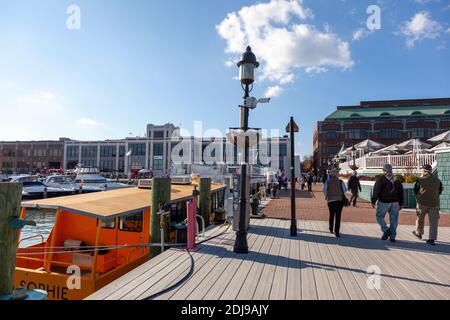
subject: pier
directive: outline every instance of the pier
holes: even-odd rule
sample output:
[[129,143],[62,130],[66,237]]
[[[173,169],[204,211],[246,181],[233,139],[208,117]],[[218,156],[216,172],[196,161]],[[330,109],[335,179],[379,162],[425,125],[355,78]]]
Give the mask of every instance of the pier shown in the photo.
[[[283,196],[270,202],[264,210],[269,219],[252,219],[248,236],[249,254],[240,255],[233,252],[235,233],[231,228],[215,226],[207,231],[206,238],[219,235],[215,238],[199,245],[198,251],[191,253],[194,263],[192,269],[190,255],[182,249],[170,249],[138,267],[89,296],[87,300],[141,300],[151,296],[159,300],[301,300],[384,300],[417,299],[444,300],[450,299],[450,279],[448,273],[450,265],[450,230],[446,216],[439,230],[439,243],[434,247],[416,239],[411,233],[413,229],[410,217],[400,221],[396,243],[381,241],[378,224],[363,221],[353,222],[343,219],[340,239],[328,232],[328,223],[319,217],[324,209],[318,184],[312,193],[303,192],[297,201],[306,201],[309,208],[316,208],[317,214],[309,214],[309,219],[297,220],[298,237],[290,237],[290,220],[282,217],[273,218],[273,211],[287,201]],[[191,270],[190,276],[176,287],[160,296],[156,294],[172,286],[188,275]],[[344,208],[343,218],[350,212],[355,208]],[[302,208],[297,203],[297,210],[302,218]],[[372,213],[374,223],[375,212],[367,212],[368,217]],[[401,216],[411,214],[402,211]]]

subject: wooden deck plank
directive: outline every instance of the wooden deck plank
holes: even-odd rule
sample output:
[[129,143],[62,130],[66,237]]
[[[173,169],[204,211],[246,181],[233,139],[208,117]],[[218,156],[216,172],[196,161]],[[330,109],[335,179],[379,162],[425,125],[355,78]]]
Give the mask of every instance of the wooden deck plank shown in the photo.
[[[182,300],[186,299],[187,295],[194,291],[198,285],[204,278],[208,276],[212,269],[217,265],[218,259],[214,259],[219,255],[220,256],[217,252],[213,253],[207,253],[210,254],[210,259],[199,259],[195,260],[194,265],[194,270],[189,280],[182,284],[178,287],[169,292],[159,296],[155,300],[165,300],[169,299],[178,300]],[[229,229],[227,233],[220,237],[220,243],[211,244],[214,246],[223,246],[224,243],[229,243],[233,238],[233,232]],[[165,280],[167,287],[180,280],[188,270],[183,274],[181,274],[171,282]]]
[[298,241],[298,238],[290,238],[290,221],[286,220],[283,225],[284,231],[282,235],[282,240],[280,253],[279,253],[273,281],[272,286],[269,297],[270,300],[285,300],[286,298],[287,285],[288,271],[290,267],[291,261],[289,257],[290,253],[290,243],[293,241]]
[[[322,260],[322,263],[326,266],[325,269],[330,285],[332,289],[332,293],[335,300],[349,300],[350,298],[338,269],[328,267],[334,265],[334,261],[328,248],[327,241],[318,242],[318,241],[314,243],[316,244]],[[325,231],[319,230],[315,233],[320,233],[322,237],[331,239],[334,236]],[[309,223],[307,228],[305,221],[302,225],[307,229],[313,229],[318,228],[313,221]]]
[[[391,246],[393,254],[397,259],[397,263],[402,266],[403,270],[407,271],[410,276],[415,277],[422,291],[428,295],[432,299],[444,299],[449,297],[449,290],[444,287],[440,285],[444,284],[439,280],[438,280],[427,270],[427,266],[423,263],[418,263],[418,259],[415,257],[413,258],[410,250],[408,253],[400,247],[396,247],[396,243]],[[446,256],[442,256],[440,260],[444,260]],[[448,285],[448,280],[446,280],[446,285]],[[435,283],[437,285],[427,285]]]
[[[303,228],[304,232],[300,233],[299,237],[300,239],[299,253],[301,264],[301,295],[303,300],[317,300],[318,296],[316,284],[314,275],[314,271],[310,263],[311,259],[308,246],[308,236],[306,230],[308,228]],[[306,226],[306,224],[303,225]]]
[[418,283],[411,278],[409,272],[402,267],[402,263],[398,259],[398,257],[394,254],[392,250],[388,250],[385,248],[390,248],[383,244],[388,242],[383,242],[377,238],[373,238],[374,230],[379,226],[373,225],[361,225],[362,235],[377,241],[381,244],[381,249],[377,253],[383,263],[379,265],[382,273],[384,273],[389,267],[395,275],[398,282],[402,284],[407,291],[417,299],[433,299],[431,295],[421,289]]
[[271,237],[267,237],[260,251],[262,258],[258,261],[254,261],[252,266],[249,272],[247,277],[244,282],[237,297],[238,300],[252,300],[261,277],[263,269],[270,254],[271,248],[275,239],[283,233],[283,229],[281,228],[283,221],[278,219],[274,219],[274,223],[272,228]]
[[[338,239],[328,232],[328,223],[324,221],[298,221],[299,236],[290,238],[289,233],[290,220],[264,219],[253,220],[248,236],[249,254],[237,255],[233,251],[235,233],[230,229],[224,234],[202,245],[193,255],[195,261],[193,273],[187,281],[171,291],[156,298],[161,300],[172,299],[224,299],[228,300],[243,299],[273,300],[324,299],[383,299],[387,300],[408,299],[450,299],[450,286],[448,275],[450,264],[450,253],[449,244],[441,242],[435,247],[428,246],[412,236],[411,231],[412,226],[399,226],[397,244],[379,240],[380,232],[378,225],[362,223],[342,223],[342,237]],[[96,292],[86,299],[140,299],[171,286],[187,274],[191,266],[189,255],[182,249],[169,249]],[[371,291],[367,286],[367,266],[378,265],[381,269],[381,289]],[[222,229],[217,227],[207,231],[207,236],[221,233]],[[441,234],[450,230],[443,227]]]
[[226,290],[222,293],[221,299],[230,300],[236,300],[237,297],[249,273],[251,268],[255,262],[255,260],[261,260],[263,257],[261,250],[264,244],[269,239],[275,235],[270,231],[274,231],[273,225],[275,221],[270,221],[264,227],[268,229],[264,231],[265,234],[261,237],[258,240],[250,249],[250,251],[241,264],[239,268],[233,276],[233,277],[228,284]]
[[[312,265],[317,291],[318,299],[330,300],[334,299],[333,291],[330,284],[328,276],[326,270],[323,266],[323,262],[319,250],[318,245],[318,241],[313,240],[308,242],[308,246],[310,254],[311,259],[310,261]],[[307,235],[316,235],[319,233],[310,231],[306,231]],[[310,229],[314,229],[312,223],[306,222]]]
[[[334,262],[334,266],[338,269],[347,291],[349,295],[351,300],[362,300],[366,299],[366,297],[359,285],[357,280],[354,275],[351,268],[349,268],[346,262],[346,257],[342,255],[339,249],[339,243],[340,239],[338,239],[331,237],[329,243],[328,241],[327,247]],[[328,227],[322,222],[322,231],[328,230]],[[315,222],[317,227],[320,228],[317,222]]]
[[270,250],[268,257],[262,270],[260,279],[258,282],[257,287],[254,293],[253,300],[265,300],[269,299],[270,294],[271,290],[278,257],[279,253],[281,249],[282,238],[281,238],[285,231],[284,226],[284,221],[281,221],[279,228],[280,231],[275,238]]
[[[299,235],[297,235],[297,239],[290,241],[289,259],[290,259],[289,263],[289,267],[287,277],[286,300],[301,300],[301,265],[299,251]],[[297,229],[300,233],[300,222],[301,221],[297,220]]]
[[[221,276],[217,278],[217,279],[213,286],[211,286],[206,294],[203,299],[208,300],[219,300],[238,271],[242,266],[242,265],[249,257],[251,253],[245,254],[235,254],[235,258],[230,260]],[[260,245],[266,233],[269,233],[270,229],[266,228],[265,230],[265,234],[261,234],[258,233],[254,235],[251,241],[248,241],[249,252],[252,252],[254,247],[258,244]],[[270,220],[264,218],[262,226],[266,227]],[[239,274],[240,278],[240,283],[244,282],[243,274]],[[250,233],[252,228],[250,227]],[[227,299],[226,297],[221,299]]]
[[[195,290],[190,293],[184,298],[189,299],[199,300],[203,299],[206,294],[222,274],[227,265],[234,255],[237,255],[233,251],[234,241],[231,241],[223,245],[224,249],[222,252],[222,254],[214,256],[211,261],[216,266],[211,269],[207,276],[199,283]],[[255,235],[250,233],[248,236],[248,240],[250,244]],[[230,231],[233,236],[235,236],[235,233]]]

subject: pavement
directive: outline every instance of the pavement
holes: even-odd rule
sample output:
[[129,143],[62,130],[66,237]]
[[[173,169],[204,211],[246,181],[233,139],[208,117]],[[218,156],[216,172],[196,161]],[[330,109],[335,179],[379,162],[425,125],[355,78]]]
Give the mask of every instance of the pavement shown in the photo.
[[[323,184],[317,183],[313,188],[312,192],[296,190],[296,217],[301,220],[320,221],[328,221],[329,214],[327,204],[322,192]],[[290,196],[291,192],[289,189],[279,191],[276,199],[267,202],[260,212],[269,218],[273,218],[290,219],[291,214],[290,203]],[[367,223],[376,223],[375,215],[375,211],[369,202],[360,199],[356,207],[345,207],[342,214],[342,222]],[[416,217],[415,209],[405,209],[400,212],[399,221],[399,225],[415,225]],[[446,227],[450,227],[450,214],[442,214],[438,226]],[[428,219],[426,219],[426,225],[428,225]],[[388,214],[386,218],[388,222]]]

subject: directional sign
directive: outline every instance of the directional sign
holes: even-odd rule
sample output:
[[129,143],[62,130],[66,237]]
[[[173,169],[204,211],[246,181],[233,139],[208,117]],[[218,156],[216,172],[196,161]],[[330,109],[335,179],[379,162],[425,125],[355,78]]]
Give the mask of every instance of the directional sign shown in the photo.
[[293,119],[289,122],[289,123],[286,128],[286,132],[289,133],[291,132],[291,125],[292,123],[293,132],[299,132],[299,128],[298,126]]

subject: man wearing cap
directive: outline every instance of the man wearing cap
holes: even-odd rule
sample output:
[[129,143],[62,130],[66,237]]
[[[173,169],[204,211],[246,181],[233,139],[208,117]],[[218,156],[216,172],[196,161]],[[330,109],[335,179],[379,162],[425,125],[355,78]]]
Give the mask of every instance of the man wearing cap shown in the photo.
[[431,245],[434,245],[437,238],[439,217],[440,201],[440,194],[442,193],[443,189],[441,181],[436,177],[432,175],[432,169],[431,165],[425,165],[422,167],[423,171],[423,176],[415,183],[414,190],[416,197],[417,206],[416,213],[417,211],[416,230],[412,232],[415,236],[421,239],[424,232],[424,223],[425,217],[428,213],[429,225],[429,240],[426,242]]
[[[376,219],[383,233],[381,240],[387,240],[389,237],[391,242],[396,242],[398,219],[399,213],[404,201],[403,188],[402,184],[397,180],[393,174],[392,166],[389,164],[384,164],[383,169],[384,175],[378,178],[375,184],[371,201],[373,209],[378,200],[376,212]],[[386,213],[389,213],[389,218],[390,224],[388,228],[385,219]]]

